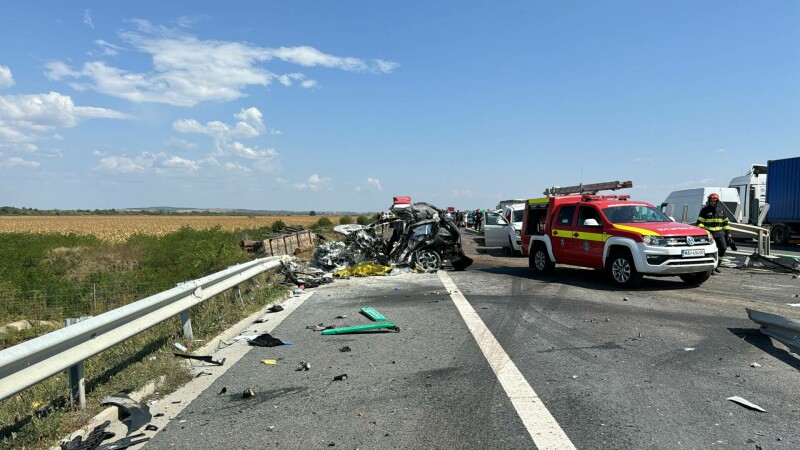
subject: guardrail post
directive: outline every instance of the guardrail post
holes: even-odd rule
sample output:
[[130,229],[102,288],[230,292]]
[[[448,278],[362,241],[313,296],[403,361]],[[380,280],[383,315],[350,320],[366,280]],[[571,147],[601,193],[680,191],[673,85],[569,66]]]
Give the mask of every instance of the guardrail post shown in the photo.
[[[76,404],[82,409],[86,407],[85,384],[84,363],[82,361],[68,369],[68,377],[70,397],[70,401],[73,408]],[[65,326],[70,326],[87,319],[91,316],[85,316],[78,318],[67,318],[65,321]]]
[[190,316],[188,310],[180,312],[180,315],[182,323],[182,334],[185,339],[192,340],[193,338],[193,333],[191,321]]

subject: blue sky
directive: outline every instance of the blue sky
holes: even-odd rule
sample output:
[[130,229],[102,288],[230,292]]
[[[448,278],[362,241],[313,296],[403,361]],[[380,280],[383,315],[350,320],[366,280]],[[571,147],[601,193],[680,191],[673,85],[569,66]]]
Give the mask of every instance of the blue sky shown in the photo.
[[501,199],[540,196],[544,187],[615,180],[633,180],[632,197],[658,204],[674,189],[723,185],[745,172],[751,163],[800,155],[800,2],[792,1],[581,1],[431,2],[345,1],[287,2],[235,1],[3,2],[0,17],[0,204],[20,207],[82,209],[163,206],[222,208],[377,211],[389,207],[393,195],[410,195],[413,200],[466,209],[494,206]]

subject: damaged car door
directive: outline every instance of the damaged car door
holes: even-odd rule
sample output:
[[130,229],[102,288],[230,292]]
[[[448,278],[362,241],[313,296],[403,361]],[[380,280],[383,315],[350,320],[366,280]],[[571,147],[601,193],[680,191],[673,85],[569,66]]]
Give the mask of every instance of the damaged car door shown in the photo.
[[507,246],[508,242],[509,231],[507,227],[511,226],[502,214],[498,212],[490,212],[486,211],[485,216],[484,233],[485,247],[502,247]]

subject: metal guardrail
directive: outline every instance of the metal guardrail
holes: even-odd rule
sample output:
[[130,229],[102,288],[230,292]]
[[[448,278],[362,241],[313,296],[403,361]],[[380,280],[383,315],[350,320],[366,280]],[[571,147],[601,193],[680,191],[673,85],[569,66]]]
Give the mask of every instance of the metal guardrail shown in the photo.
[[754,237],[757,241],[757,254],[761,256],[770,256],[771,248],[770,239],[770,229],[754,225],[731,222],[729,224],[732,231],[735,231],[739,234],[743,234]]
[[749,317],[749,319],[761,325],[760,332],[771,337],[776,339],[788,347],[794,353],[800,354],[800,321],[777,315],[749,309],[746,309]]
[[[281,261],[289,257],[268,257],[233,266],[206,277],[184,283],[177,287],[33,339],[0,351],[0,400],[5,399],[60,372],[77,365],[82,365],[83,361],[178,314],[182,316],[184,332],[192,333],[188,312],[190,308],[261,273],[280,266]],[[73,399],[77,396],[76,388],[82,391],[83,379],[78,386],[73,386]]]

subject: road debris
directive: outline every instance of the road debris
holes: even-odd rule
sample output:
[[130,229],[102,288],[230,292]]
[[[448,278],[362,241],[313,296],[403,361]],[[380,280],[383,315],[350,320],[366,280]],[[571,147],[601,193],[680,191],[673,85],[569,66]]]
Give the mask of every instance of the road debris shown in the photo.
[[241,397],[244,399],[251,398],[255,396],[255,391],[251,389],[248,389],[244,390]]
[[696,348],[688,347],[687,348],[683,348],[683,350],[688,352],[696,350],[694,349]]
[[347,374],[340,374],[342,375],[338,375],[333,378],[333,381],[343,381],[347,379]]
[[310,363],[309,363],[305,361],[300,361],[300,364],[296,371],[306,371],[310,370],[311,366]]
[[750,367],[756,368],[761,367],[761,364],[757,363],[758,362],[754,362],[750,364]]
[[371,307],[362,307],[359,312],[373,321],[385,321],[388,319],[375,309]]
[[141,443],[149,441],[151,439],[148,437],[142,437],[145,435],[142,433],[136,435],[128,437],[123,438],[115,442],[103,445],[97,448],[97,450],[122,450]]
[[284,309],[281,305],[277,304],[273,305],[269,308],[269,311],[274,313],[277,312],[283,311]]
[[227,388],[225,387],[223,387],[218,394],[219,395],[225,394],[227,392]]
[[253,346],[268,347],[272,347],[286,345],[291,345],[291,342],[287,341],[282,341],[272,336],[268,333],[264,333],[251,340],[247,342]]
[[114,433],[106,431],[106,428],[110,425],[110,421],[107,420],[96,427],[84,437],[79,435],[70,441],[65,441],[60,443],[60,448],[63,450],[92,450],[97,448],[103,441],[115,436]]
[[185,352],[184,353],[188,351],[187,347],[186,347],[179,343],[174,343],[174,347],[181,351],[181,352]]
[[216,360],[210,355],[206,356],[202,356],[189,354],[185,353],[177,353],[173,352],[174,356],[182,358],[187,359],[197,360],[215,365],[220,366],[224,365],[225,359],[220,360]]
[[767,411],[755,404],[741,397],[737,396],[733,396],[726,399],[727,400],[734,402],[740,405],[753,410],[766,413]]
[[114,405],[118,407],[118,419],[126,425],[128,429],[128,435],[137,430],[149,422],[152,418],[148,406],[136,402],[132,399],[124,392],[120,392],[112,396],[107,396],[100,400],[102,405]]
[[400,331],[399,327],[393,322],[376,322],[376,323],[329,329],[322,331],[322,335],[330,335],[339,334],[356,333],[366,331],[371,331],[375,330],[386,329],[398,332]]
[[341,348],[338,350],[341,352],[351,352],[352,350],[349,346],[345,346]]
[[157,426],[150,424],[148,424],[145,428],[146,431],[157,431],[159,428]]

